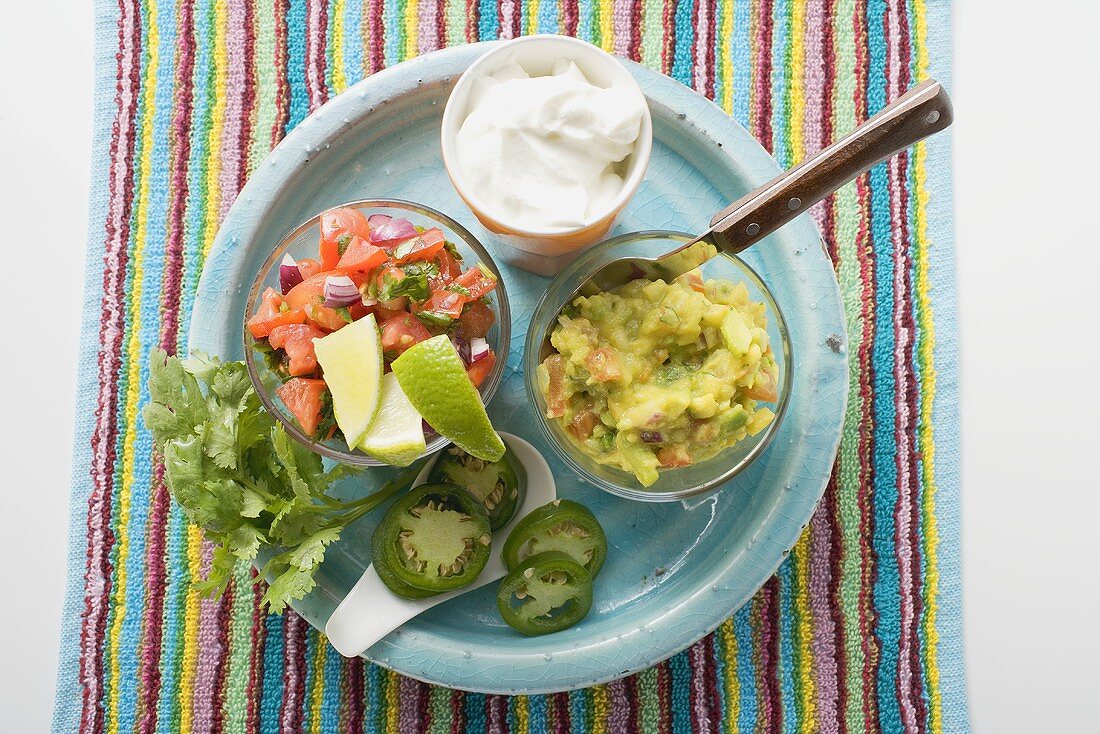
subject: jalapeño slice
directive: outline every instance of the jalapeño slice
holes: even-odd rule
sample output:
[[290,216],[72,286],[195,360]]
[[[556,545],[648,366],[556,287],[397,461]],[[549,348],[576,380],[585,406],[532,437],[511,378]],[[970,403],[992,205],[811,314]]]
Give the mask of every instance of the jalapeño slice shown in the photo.
[[547,551],[529,557],[510,571],[498,587],[497,602],[501,616],[507,624],[526,635],[537,635],[555,632],[571,627],[586,616],[592,604],[592,580],[587,570],[563,552]]
[[482,505],[464,489],[450,484],[426,484],[415,488],[391,506],[372,536],[372,560],[381,579],[395,594],[408,598],[419,598],[462,587],[476,579],[488,561],[491,549],[491,538],[488,518]]
[[605,533],[595,516],[584,506],[568,499],[557,499],[535,510],[519,521],[506,540],[502,552],[503,563],[512,570],[529,557],[548,551],[563,552],[585,568],[594,579],[606,559],[607,545]]
[[494,532],[507,524],[524,500],[527,480],[525,469],[511,448],[507,448],[504,457],[496,462],[487,462],[469,454],[457,446],[451,446],[437,461],[429,477],[428,482],[444,482],[461,486],[482,502],[488,514],[491,528]]

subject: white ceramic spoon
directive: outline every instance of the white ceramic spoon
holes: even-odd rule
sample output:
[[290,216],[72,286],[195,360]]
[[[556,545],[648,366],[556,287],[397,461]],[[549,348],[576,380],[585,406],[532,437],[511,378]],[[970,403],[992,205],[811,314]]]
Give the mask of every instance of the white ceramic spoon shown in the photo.
[[[517,522],[531,511],[556,499],[556,485],[548,464],[539,452],[525,440],[507,433],[500,434],[523,465],[527,475],[526,497],[509,523],[493,534],[493,546],[489,561],[477,579],[466,587],[423,599],[409,600],[394,595],[383,583],[372,565],[367,567],[359,580],[331,615],[324,632],[336,650],[346,657],[356,657],[392,631],[429,608],[504,577],[508,572],[499,554],[504,541]],[[433,461],[427,464],[414,481],[413,487],[424,483],[433,465]]]

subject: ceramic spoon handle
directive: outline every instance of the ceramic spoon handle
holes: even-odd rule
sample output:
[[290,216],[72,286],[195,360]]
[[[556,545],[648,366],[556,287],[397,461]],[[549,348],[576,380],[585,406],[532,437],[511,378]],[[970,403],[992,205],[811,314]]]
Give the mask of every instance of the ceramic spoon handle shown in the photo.
[[[556,487],[553,475],[546,461],[534,446],[519,437],[501,432],[501,436],[523,465],[527,475],[527,492],[523,502],[509,523],[494,534],[492,554],[484,569],[474,582],[462,588],[423,599],[411,600],[395,596],[383,583],[372,565],[366,568],[358,581],[329,617],[325,631],[331,643],[343,655],[349,657],[358,656],[385,636],[419,614],[437,605],[504,577],[508,572],[501,558],[502,544],[519,520],[537,508],[556,498]],[[430,462],[413,483],[419,485],[426,481],[432,466]]]
[[928,80],[910,90],[847,135],[797,166],[755,190],[717,214],[711,221],[713,241],[724,249],[736,254],[766,236],[878,163],[952,124],[952,107],[948,94],[937,81]]

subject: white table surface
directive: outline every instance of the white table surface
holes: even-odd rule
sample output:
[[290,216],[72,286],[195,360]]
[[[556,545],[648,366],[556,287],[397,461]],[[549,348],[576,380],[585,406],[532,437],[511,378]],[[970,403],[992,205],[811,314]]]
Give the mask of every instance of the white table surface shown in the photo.
[[[959,1],[956,8],[954,142],[962,357],[964,578],[967,679],[973,727],[979,732],[1100,732],[1097,662],[1100,651],[1097,514],[1100,509],[1100,480],[1093,460],[1100,456],[1100,259],[1094,219],[1100,206],[1100,109],[1095,98],[1100,85],[1100,5],[1089,0]],[[0,213],[4,222],[6,324],[0,332],[0,382],[4,417],[0,419],[0,489],[5,557],[0,575],[0,731],[37,732],[49,729],[66,552],[71,436],[86,223],[92,99],[92,9],[85,0],[6,3],[0,9]]]

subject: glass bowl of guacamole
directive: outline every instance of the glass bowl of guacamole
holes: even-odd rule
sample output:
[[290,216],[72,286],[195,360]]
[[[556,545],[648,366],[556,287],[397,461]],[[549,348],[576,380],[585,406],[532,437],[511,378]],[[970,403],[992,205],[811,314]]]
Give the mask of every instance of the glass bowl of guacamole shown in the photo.
[[[649,501],[669,501],[711,491],[743,470],[763,452],[785,413],[790,384],[792,357],[784,319],[762,279],[741,259],[720,254],[698,269],[671,281],[636,280],[609,292],[563,300],[593,271],[612,259],[668,251],[692,237],[679,232],[656,231],[628,234],[595,247],[557,276],[537,305],[527,335],[524,368],[528,395],[545,433],[564,461],[600,488],[620,496]],[[553,350],[540,356],[541,338],[549,328]]]

